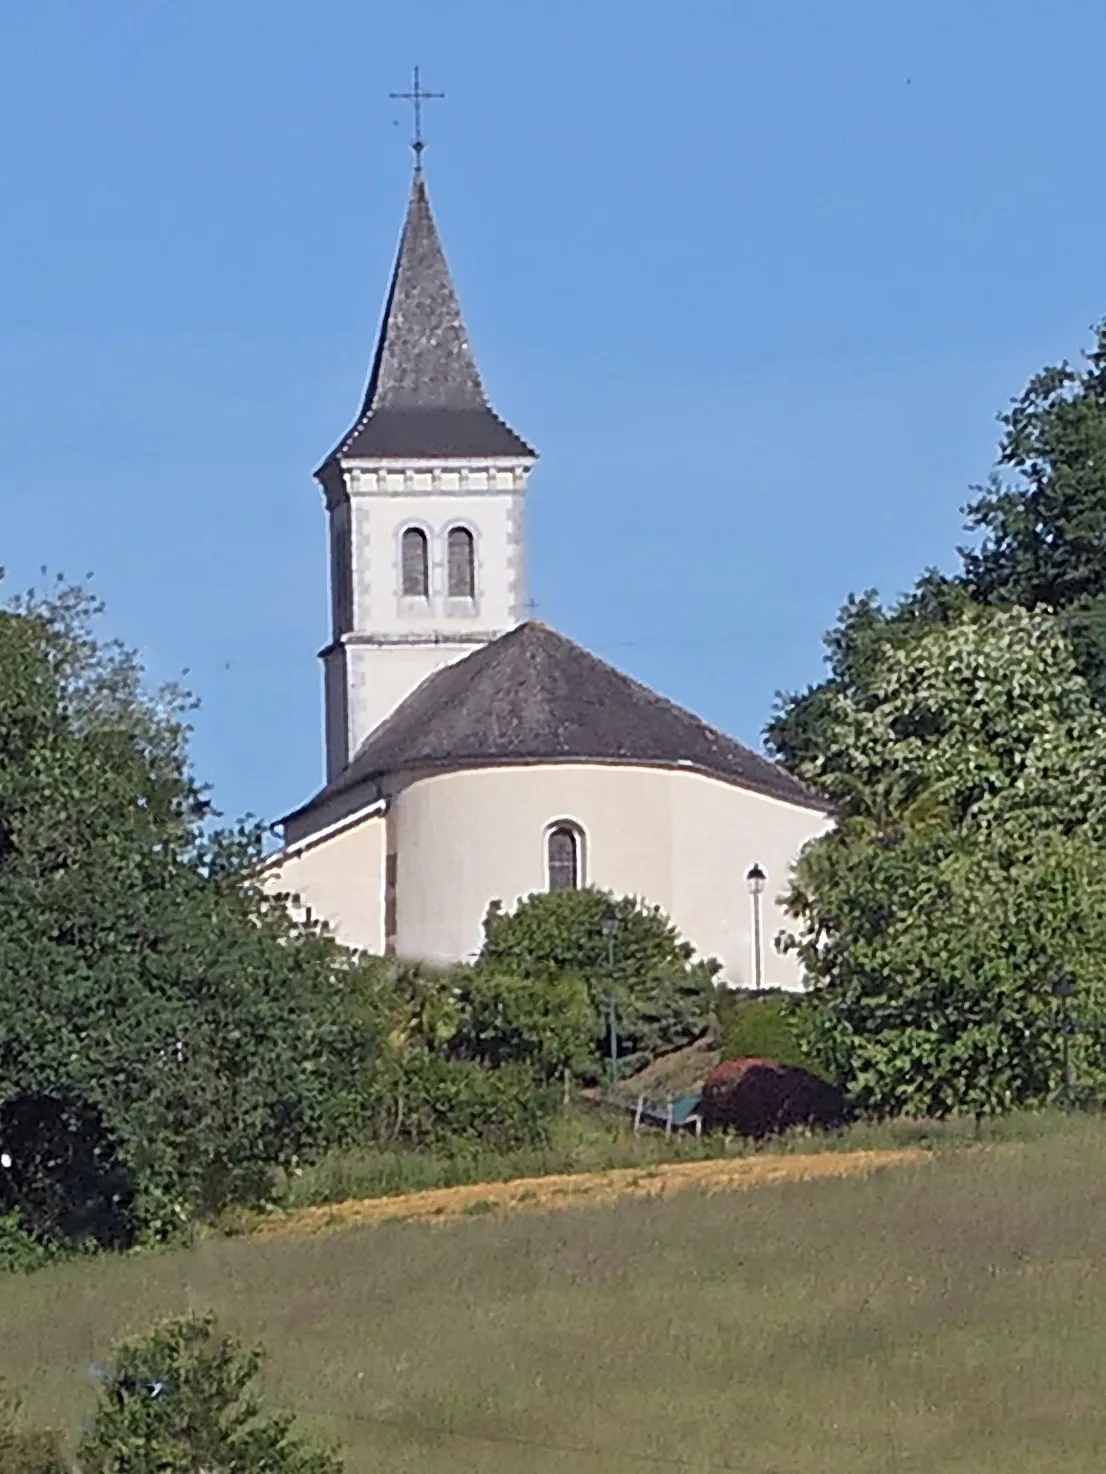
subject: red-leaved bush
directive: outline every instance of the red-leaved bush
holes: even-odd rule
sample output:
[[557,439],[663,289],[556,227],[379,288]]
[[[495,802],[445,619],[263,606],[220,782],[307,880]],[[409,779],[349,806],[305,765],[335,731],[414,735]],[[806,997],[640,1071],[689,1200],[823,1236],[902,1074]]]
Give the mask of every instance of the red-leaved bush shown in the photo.
[[717,1066],[705,1080],[700,1111],[706,1129],[731,1128],[748,1137],[758,1138],[801,1126],[829,1129],[844,1124],[851,1116],[847,1099],[837,1087],[802,1068],[763,1058],[749,1058],[726,1061]]

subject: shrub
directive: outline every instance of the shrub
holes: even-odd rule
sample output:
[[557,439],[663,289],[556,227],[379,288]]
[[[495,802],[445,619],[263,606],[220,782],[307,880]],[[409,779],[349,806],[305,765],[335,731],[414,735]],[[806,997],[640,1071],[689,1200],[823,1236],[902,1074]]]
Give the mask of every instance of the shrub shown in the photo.
[[[530,895],[509,914],[495,901],[487,912],[481,966],[549,981],[571,975],[585,980],[599,1030],[593,1042],[590,1073],[597,1077],[609,1052],[608,1018],[612,997],[616,1007],[620,1065],[630,1073],[662,1054],[692,1042],[708,1029],[713,999],[713,978],[720,966],[716,961],[696,959],[694,950],[660,908],[633,897],[621,897],[593,888]],[[615,937],[604,935],[603,920],[609,911],[618,919]]]
[[797,1000],[781,995],[736,994],[719,1007],[723,1027],[721,1049],[723,1060],[765,1058],[818,1073],[804,1053],[796,1029]]
[[10,1212],[0,1217],[0,1272],[27,1272],[38,1268],[55,1256],[57,1251],[36,1239],[24,1226],[18,1212]]
[[740,1059],[723,1062],[709,1075],[704,1085],[701,1110],[704,1126],[710,1129],[729,1127],[748,1137],[759,1138],[802,1126],[828,1129],[845,1124],[851,1113],[845,1097],[838,1088],[807,1070],[766,1059]]
[[404,1062],[393,1085],[391,1120],[384,1114],[379,1137],[408,1146],[442,1148],[458,1143],[479,1143],[499,1152],[544,1145],[548,1139],[551,1121],[559,1108],[560,1098],[556,1087],[543,1084],[527,1066],[509,1064],[493,1070],[471,1061],[445,1059],[431,1053],[418,1053]]
[[485,968],[457,969],[454,978],[459,1019],[448,1051],[454,1058],[474,1061],[494,1069],[507,1063],[528,1065],[543,1082],[559,1077],[566,1068],[577,1074],[585,1070],[598,1026],[586,985],[578,978],[566,974],[545,980],[507,975]]
[[244,1351],[234,1339],[217,1335],[212,1317],[167,1320],[145,1336],[123,1342],[115,1348],[114,1365],[106,1372],[95,1417],[77,1448],[81,1474],[150,1474],[192,1474],[199,1469],[233,1474],[341,1474],[342,1463],[332,1452],[312,1449],[291,1434],[291,1419],[263,1417],[253,1385],[264,1359],[260,1350]]

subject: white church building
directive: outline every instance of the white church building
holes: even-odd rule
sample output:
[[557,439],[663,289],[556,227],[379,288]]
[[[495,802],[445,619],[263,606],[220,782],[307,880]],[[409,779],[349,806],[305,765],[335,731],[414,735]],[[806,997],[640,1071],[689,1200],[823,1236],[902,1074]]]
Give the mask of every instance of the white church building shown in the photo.
[[[324,650],[326,785],[283,821],[284,847],[265,867],[266,888],[290,894],[350,947],[444,963],[473,957],[481,946],[483,919],[493,899],[508,907],[535,891],[592,885],[660,905],[701,955],[721,958],[724,978],[737,985],[800,986],[795,962],[777,954],[771,940],[785,921],[776,901],[801,846],[831,823],[824,803],[785,771],[541,623],[526,618],[525,502],[537,453],[491,409],[477,369],[428,199],[424,175],[417,169],[364,403],[355,424],[317,473],[329,521],[332,637]],[[768,877],[762,897],[752,896],[745,877],[755,866]]]

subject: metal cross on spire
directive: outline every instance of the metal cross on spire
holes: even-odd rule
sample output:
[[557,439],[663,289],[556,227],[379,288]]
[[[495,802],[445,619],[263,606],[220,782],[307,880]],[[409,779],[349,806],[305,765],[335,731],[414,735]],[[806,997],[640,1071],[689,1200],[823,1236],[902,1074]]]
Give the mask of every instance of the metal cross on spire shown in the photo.
[[419,66],[413,68],[413,82],[411,91],[389,94],[391,99],[409,101],[413,104],[414,122],[414,136],[411,145],[415,154],[415,162],[416,172],[422,172],[422,156],[425,146],[422,135],[422,102],[429,100],[439,100],[445,97],[445,93],[424,91],[421,87]]

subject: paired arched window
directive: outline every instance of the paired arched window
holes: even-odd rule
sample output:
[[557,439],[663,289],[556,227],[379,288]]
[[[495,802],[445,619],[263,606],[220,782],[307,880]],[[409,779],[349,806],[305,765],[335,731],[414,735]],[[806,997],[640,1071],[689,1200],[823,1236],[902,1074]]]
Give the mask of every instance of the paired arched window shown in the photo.
[[547,857],[548,887],[551,892],[579,888],[581,883],[581,842],[579,832],[570,825],[562,824],[551,829],[547,836]]
[[427,536],[421,529],[410,527],[403,532],[401,543],[402,592],[405,597],[429,597],[429,561]]
[[[463,527],[453,527],[448,533],[446,541],[447,596],[452,599],[475,599],[475,540],[471,531]],[[419,527],[407,527],[401,536],[401,585],[403,597],[428,598],[430,593],[429,542],[427,534]]]
[[448,532],[447,547],[447,588],[449,598],[475,598],[475,580],[474,539],[471,531],[462,527],[454,527]]

